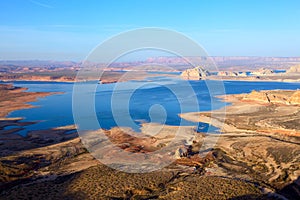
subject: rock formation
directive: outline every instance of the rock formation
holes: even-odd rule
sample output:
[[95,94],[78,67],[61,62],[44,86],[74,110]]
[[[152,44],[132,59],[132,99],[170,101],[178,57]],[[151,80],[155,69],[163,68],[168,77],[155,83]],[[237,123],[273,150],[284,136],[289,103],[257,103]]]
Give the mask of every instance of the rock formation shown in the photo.
[[184,148],[180,148],[175,151],[175,156],[174,154],[175,159],[180,159],[181,157],[185,157],[185,156],[187,152],[188,151]]
[[290,104],[296,105],[300,105],[300,90],[297,90],[290,98],[289,100]]
[[300,65],[296,65],[291,67],[289,67],[291,68],[287,70],[286,73],[300,73]]
[[245,95],[242,99],[242,100],[251,101],[257,101],[265,103],[270,103],[270,100],[266,92],[258,92],[254,90],[250,93]]
[[219,71],[217,75],[220,76],[239,76],[239,73],[238,72],[224,71],[220,71],[220,73]]
[[204,79],[211,74],[206,70],[199,66],[198,67],[190,69],[188,69],[182,72],[181,76],[185,79],[190,80],[200,80]]
[[282,104],[291,105],[300,105],[300,90],[295,91],[286,91],[282,92],[272,91],[262,91],[258,92],[254,90],[250,93],[245,95],[242,99],[242,100],[249,101],[256,101],[264,103]]
[[238,75],[239,76],[247,77],[248,76],[246,72],[239,72]]
[[274,73],[274,71],[272,69],[262,68],[258,70],[251,73],[253,75],[269,75]]

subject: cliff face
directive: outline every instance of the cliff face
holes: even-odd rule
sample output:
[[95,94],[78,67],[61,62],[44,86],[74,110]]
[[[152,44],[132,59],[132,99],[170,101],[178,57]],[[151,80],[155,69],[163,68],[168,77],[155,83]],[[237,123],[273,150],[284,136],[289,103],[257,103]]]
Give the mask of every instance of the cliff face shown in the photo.
[[280,92],[276,91],[264,91],[256,92],[258,91],[253,91],[250,93],[245,95],[242,99],[242,100],[249,101],[256,101],[264,103],[284,104],[289,105],[300,105],[300,91],[284,91]]
[[206,79],[204,78],[210,75],[210,73],[208,71],[199,66],[197,67],[192,69],[188,69],[182,72],[181,77],[185,78],[183,79],[192,80],[199,80]]

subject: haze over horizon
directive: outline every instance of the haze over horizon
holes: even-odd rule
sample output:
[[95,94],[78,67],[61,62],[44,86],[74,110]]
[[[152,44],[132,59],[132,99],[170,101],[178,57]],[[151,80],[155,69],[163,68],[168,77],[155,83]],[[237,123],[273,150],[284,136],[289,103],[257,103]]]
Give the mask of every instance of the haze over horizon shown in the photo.
[[123,1],[91,1],[87,3],[83,1],[75,1],[71,3],[65,1],[51,0],[13,0],[9,1],[1,1],[0,5],[2,9],[0,15],[0,36],[1,40],[0,51],[0,60],[69,60],[76,61],[83,60],[93,48],[105,40],[119,33],[137,28],[152,27],[165,28],[180,32],[193,39],[205,48],[210,56],[257,56],[280,57],[295,57],[300,56],[299,51],[300,41],[299,37],[300,33],[300,2],[296,0],[285,1],[281,0],[276,1],[266,0],[262,1],[254,0],[239,1],[235,0],[221,1],[214,0],[210,1],[161,1],[157,0],[149,1],[139,1],[135,0]]

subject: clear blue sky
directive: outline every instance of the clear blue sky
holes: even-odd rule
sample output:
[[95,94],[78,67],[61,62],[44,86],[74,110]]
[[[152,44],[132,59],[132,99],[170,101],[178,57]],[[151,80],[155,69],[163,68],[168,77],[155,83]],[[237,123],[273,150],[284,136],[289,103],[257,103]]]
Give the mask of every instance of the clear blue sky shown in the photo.
[[204,47],[210,55],[217,56],[300,56],[300,0],[196,0],[192,1],[186,0],[95,0],[72,0],[1,0],[0,5],[0,59],[29,59],[82,60],[96,46],[104,40],[123,31],[144,27],[158,27],[172,29],[183,33],[192,38]]

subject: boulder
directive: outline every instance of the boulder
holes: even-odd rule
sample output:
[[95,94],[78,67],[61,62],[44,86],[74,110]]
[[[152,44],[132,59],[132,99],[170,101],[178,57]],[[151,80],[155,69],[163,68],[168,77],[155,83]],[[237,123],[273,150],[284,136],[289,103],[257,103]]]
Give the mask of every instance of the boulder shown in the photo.
[[187,157],[188,152],[186,148],[182,147],[178,148],[175,152],[175,156],[174,154],[175,159],[179,159],[183,157]]

